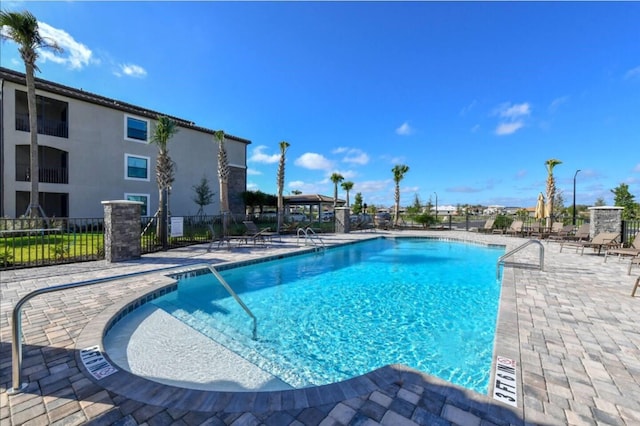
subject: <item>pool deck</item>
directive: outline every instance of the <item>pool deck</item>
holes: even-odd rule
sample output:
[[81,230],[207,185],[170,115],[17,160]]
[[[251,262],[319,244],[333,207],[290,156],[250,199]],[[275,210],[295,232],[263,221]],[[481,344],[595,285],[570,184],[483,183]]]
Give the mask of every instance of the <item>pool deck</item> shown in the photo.
[[[23,380],[29,384],[21,393],[9,395],[6,390],[11,387],[11,309],[21,297],[34,290],[50,286],[203,262],[218,263],[284,255],[299,250],[294,236],[268,246],[208,250],[206,244],[143,256],[140,260],[110,264],[103,261],[0,272],[0,425],[86,424],[146,425],[347,425],[446,425],[450,424],[473,425],[543,424],[548,425],[640,425],[640,295],[629,297],[633,285],[640,271],[637,267],[627,276],[628,261],[607,260],[587,250],[582,257],[569,248],[560,253],[558,243],[544,243],[545,271],[505,267],[494,355],[504,356],[517,361],[518,401],[517,408],[396,364],[341,383],[314,388],[268,392],[218,392],[181,389],[152,382],[120,371],[100,380],[94,379],[80,362],[80,351],[99,342],[109,320],[131,301],[171,283],[162,273],[139,275],[93,286],[37,296],[23,307]],[[460,231],[401,231],[321,235],[327,245],[380,236],[430,236],[505,245],[508,251],[524,243],[525,239]],[[539,252],[535,244],[516,254],[515,261],[533,261]]]

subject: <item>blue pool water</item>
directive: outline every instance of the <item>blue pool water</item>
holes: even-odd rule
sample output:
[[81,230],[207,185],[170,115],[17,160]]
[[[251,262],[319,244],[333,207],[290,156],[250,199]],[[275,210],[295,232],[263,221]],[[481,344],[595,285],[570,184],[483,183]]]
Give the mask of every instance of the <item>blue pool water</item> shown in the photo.
[[298,256],[222,271],[223,276],[257,318],[258,340],[252,340],[252,320],[211,274],[181,279],[177,290],[152,302],[182,321],[295,387],[325,384],[346,379],[388,364],[400,363],[485,394],[488,387],[500,289],[495,277],[496,260],[505,250],[457,242],[406,238],[380,239],[327,250],[324,254]]

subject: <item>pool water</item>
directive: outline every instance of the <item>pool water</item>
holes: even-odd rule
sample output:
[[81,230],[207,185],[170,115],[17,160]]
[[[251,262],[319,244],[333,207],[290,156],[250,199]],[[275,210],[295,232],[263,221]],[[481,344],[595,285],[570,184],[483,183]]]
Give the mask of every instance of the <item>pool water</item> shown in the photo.
[[487,393],[501,284],[495,280],[495,265],[504,249],[447,241],[407,238],[379,239],[326,250],[324,254],[303,255],[221,271],[223,276],[257,318],[258,340],[252,340],[252,320],[210,273],[181,279],[177,291],[157,299],[153,303],[190,326],[294,387],[327,384],[365,373],[384,365],[400,363],[476,391]]

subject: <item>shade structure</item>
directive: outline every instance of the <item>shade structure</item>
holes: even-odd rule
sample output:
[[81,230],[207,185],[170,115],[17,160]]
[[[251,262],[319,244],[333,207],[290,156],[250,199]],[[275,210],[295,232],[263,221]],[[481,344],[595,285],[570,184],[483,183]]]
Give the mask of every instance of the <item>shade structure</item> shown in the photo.
[[542,219],[547,216],[546,215],[545,202],[544,197],[542,193],[540,193],[538,197],[534,216],[536,220]]

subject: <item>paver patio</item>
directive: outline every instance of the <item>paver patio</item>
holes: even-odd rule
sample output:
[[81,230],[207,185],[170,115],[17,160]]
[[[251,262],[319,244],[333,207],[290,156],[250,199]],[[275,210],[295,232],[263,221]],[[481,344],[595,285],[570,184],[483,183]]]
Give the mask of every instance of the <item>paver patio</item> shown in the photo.
[[[339,424],[372,425],[457,424],[468,425],[511,424],[640,425],[640,331],[638,325],[640,297],[629,297],[640,268],[627,275],[628,263],[591,254],[559,253],[558,243],[545,243],[545,271],[507,267],[503,273],[503,286],[495,353],[517,360],[519,387],[517,410],[495,400],[401,366],[390,366],[339,384],[290,391],[233,393],[185,391],[121,373],[96,382],[78,362],[78,351],[100,334],[108,319],[133,297],[167,284],[162,274],[152,274],[38,296],[26,304],[23,310],[23,378],[29,385],[23,392],[10,396],[6,390],[11,387],[11,310],[19,298],[38,288],[205,261],[217,263],[284,254],[298,249],[292,236],[269,247],[206,251],[206,245],[143,256],[141,260],[111,264],[102,261],[2,272],[0,276],[0,421],[1,425],[42,424],[192,425],[207,424],[258,425],[335,425]],[[503,244],[510,250],[524,243],[524,239],[455,231],[400,231],[396,236],[421,235]],[[370,233],[322,236],[328,245],[383,235]],[[535,245],[518,253],[516,260],[533,261],[537,254]]]

